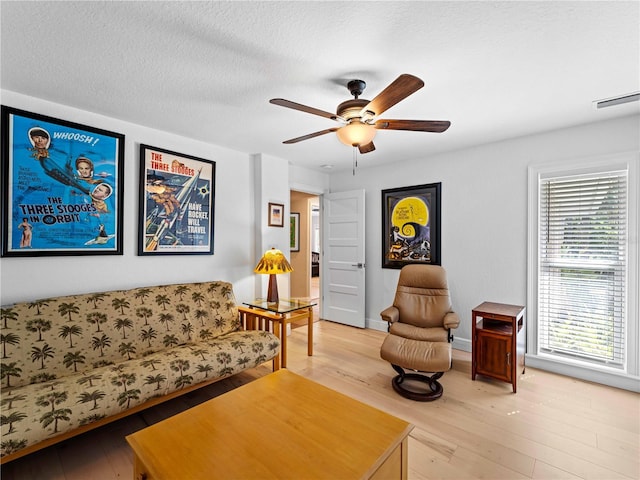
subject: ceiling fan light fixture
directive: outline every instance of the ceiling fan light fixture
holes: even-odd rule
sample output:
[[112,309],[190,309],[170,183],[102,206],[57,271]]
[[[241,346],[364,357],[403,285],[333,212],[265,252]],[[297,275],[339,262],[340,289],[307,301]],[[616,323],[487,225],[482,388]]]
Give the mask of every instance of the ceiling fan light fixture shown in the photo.
[[376,129],[371,125],[364,123],[359,120],[352,120],[349,124],[337,130],[336,134],[340,142],[348,146],[362,146],[371,143],[376,134]]
[[373,140],[378,129],[391,130],[404,130],[420,132],[433,132],[442,133],[450,127],[450,121],[414,120],[376,120],[381,114],[424,86],[424,82],[419,78],[409,74],[402,74],[390,84],[371,101],[359,98],[366,86],[365,82],[361,80],[353,80],[348,83],[348,89],[355,98],[343,102],[338,105],[336,114],[280,98],[271,99],[270,103],[337,121],[346,125],[339,127],[330,128],[284,141],[285,144],[292,144],[330,133],[335,132],[340,142],[349,147],[354,147],[354,169],[357,152],[364,154],[372,152],[376,150]]

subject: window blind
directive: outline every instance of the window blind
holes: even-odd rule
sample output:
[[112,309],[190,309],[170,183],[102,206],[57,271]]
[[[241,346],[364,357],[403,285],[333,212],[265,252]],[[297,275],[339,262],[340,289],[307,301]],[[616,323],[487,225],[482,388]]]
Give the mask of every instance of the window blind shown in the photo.
[[577,176],[540,179],[538,307],[538,348],[540,353],[572,358],[579,361],[602,364],[616,368],[625,368],[625,320],[627,264],[626,242],[627,238],[627,171],[620,171]]

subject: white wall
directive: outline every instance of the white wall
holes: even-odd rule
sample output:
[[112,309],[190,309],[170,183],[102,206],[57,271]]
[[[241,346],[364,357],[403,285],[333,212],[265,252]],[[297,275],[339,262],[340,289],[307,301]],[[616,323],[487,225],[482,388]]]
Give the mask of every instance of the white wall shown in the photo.
[[[255,228],[254,230],[255,242],[254,249],[255,255],[252,270],[266,250],[274,248],[282,251],[286,257],[290,259],[289,246],[289,222],[290,204],[289,181],[289,167],[286,160],[262,154],[256,154],[252,156],[256,173],[255,177],[254,190]],[[280,227],[268,225],[268,203],[284,204],[283,221],[284,225]],[[252,297],[266,297],[268,286],[268,275],[253,275],[257,278]],[[278,291],[280,298],[289,298],[289,274],[277,275]]]
[[[255,257],[255,226],[263,220],[254,213],[254,177],[256,170],[252,156],[165,132],[3,90],[2,104],[28,111],[125,134],[123,245],[123,255],[66,257],[0,258],[0,304],[5,305],[18,301],[31,300],[53,296],[168,283],[214,280],[225,280],[233,283],[237,300],[253,298],[257,280],[253,270],[257,261]],[[147,144],[216,161],[214,255],[137,256],[139,143]],[[265,192],[265,198],[287,204],[289,198],[287,161],[270,158],[269,165],[277,165],[286,178],[277,186],[283,193]],[[265,243],[285,243],[288,236],[281,227],[276,233],[285,235],[283,240],[264,235]]]
[[527,257],[527,167],[532,164],[562,161],[611,153],[640,150],[640,116],[634,116],[597,123],[494,143],[404,163],[366,169],[366,154],[360,161],[355,177],[349,171],[330,175],[330,192],[364,188],[366,192],[366,324],[372,328],[387,329],[378,313],[393,302],[399,271],[381,268],[381,190],[391,188],[442,182],[442,265],[447,269],[453,307],[461,316],[461,325],[455,332],[454,347],[470,351],[471,323],[471,309],[484,301],[526,305]]
[[[315,194],[364,188],[366,192],[366,265],[366,325],[384,330],[387,326],[380,321],[379,312],[392,302],[398,275],[398,270],[381,269],[381,190],[442,181],[442,264],[447,269],[454,308],[461,314],[462,324],[456,332],[455,348],[470,349],[470,309],[485,300],[526,305],[527,227],[527,167],[532,164],[569,160],[640,149],[640,117],[635,116],[501,142],[389,166],[368,168],[364,156],[355,177],[348,171],[325,175],[290,166],[282,159],[233,151],[184,137],[3,90],[1,104],[125,134],[124,252],[122,256],[0,258],[0,305],[61,295],[184,281],[227,280],[233,283],[239,301],[265,292],[266,284],[253,273],[259,252],[271,246],[279,246],[286,251],[288,232],[286,228],[266,227],[266,202],[285,203],[285,219],[289,213],[289,188]],[[138,149],[140,142],[216,161],[217,171],[215,205],[214,255],[137,256],[138,176],[139,164]],[[278,278],[282,292],[288,291],[288,278]],[[277,185],[273,182],[270,171],[277,171]]]
[[290,189],[311,194],[319,195],[329,190],[329,182],[330,176],[326,173],[321,173],[297,166],[293,165],[289,165],[289,185]]
[[[329,176],[298,167],[291,167],[286,160],[261,154],[251,155],[184,137],[57,104],[1,89],[1,104],[115,132],[125,134],[123,246],[123,256],[78,256],[0,259],[0,305],[52,296],[169,283],[214,280],[232,281],[238,301],[266,294],[266,277],[254,275],[253,270],[262,252],[273,245],[288,252],[288,220],[283,228],[267,227],[267,203],[272,202],[285,204],[285,219],[289,212],[289,181],[299,188],[320,193],[328,188]],[[139,147],[142,143],[216,161],[215,223],[214,228],[214,255],[137,256]],[[288,275],[278,277],[280,289],[283,294],[289,290]]]

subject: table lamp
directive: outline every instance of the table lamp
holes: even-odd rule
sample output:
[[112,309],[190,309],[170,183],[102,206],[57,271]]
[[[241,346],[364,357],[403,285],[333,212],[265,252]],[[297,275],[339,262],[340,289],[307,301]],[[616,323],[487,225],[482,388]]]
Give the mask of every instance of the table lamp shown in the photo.
[[279,299],[277,285],[276,274],[287,273],[293,271],[293,269],[281,251],[277,249],[273,248],[264,253],[264,254],[255,268],[254,271],[256,273],[269,275],[269,279],[267,299],[267,303],[278,303]]

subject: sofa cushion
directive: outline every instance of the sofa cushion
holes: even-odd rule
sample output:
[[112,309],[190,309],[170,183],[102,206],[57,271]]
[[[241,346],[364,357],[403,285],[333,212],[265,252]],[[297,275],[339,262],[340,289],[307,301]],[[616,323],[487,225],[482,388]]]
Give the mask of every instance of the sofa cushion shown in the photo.
[[5,345],[3,368],[10,375],[3,375],[3,386],[8,387],[37,383],[73,374],[91,367],[95,368],[141,357],[171,347],[214,338],[239,329],[238,313],[231,284],[220,281],[156,286],[58,297],[2,307],[2,334],[11,338]]

